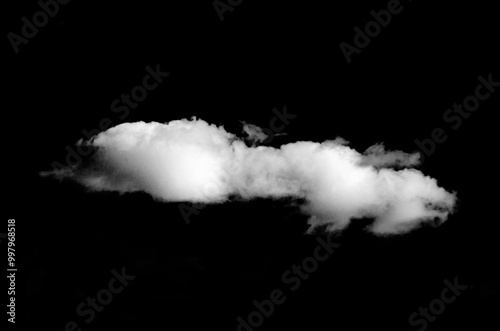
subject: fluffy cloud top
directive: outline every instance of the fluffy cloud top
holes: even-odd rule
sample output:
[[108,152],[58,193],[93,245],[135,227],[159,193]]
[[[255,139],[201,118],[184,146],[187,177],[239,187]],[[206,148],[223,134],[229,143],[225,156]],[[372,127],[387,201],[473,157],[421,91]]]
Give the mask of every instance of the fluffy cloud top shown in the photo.
[[[437,185],[436,180],[411,167],[418,164],[418,154],[409,154],[399,151],[386,151],[382,145],[377,144],[360,153],[349,147],[347,142],[341,138],[321,143],[303,141],[284,145],[279,148],[261,146],[249,147],[239,138],[219,127],[197,119],[188,120],[184,119],[163,124],[154,122],[124,123],[99,134],[90,141],[80,143],[94,146],[97,150],[89,164],[42,174],[74,179],[90,189],[123,192],[145,191],[159,200],[170,202],[188,201],[192,202],[221,203],[235,195],[247,199],[258,197],[269,198],[296,197],[306,201],[302,211],[310,215],[311,230],[321,225],[332,231],[345,228],[353,218],[370,217],[375,220],[369,229],[378,234],[407,232],[425,220],[443,222],[454,209],[456,196]],[[260,128],[246,125],[246,133],[258,140],[262,139]]]

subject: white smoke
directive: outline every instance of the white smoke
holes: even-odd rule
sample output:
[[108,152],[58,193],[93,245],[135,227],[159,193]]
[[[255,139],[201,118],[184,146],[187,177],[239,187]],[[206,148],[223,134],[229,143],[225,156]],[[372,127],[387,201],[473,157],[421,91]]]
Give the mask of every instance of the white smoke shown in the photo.
[[263,129],[253,124],[242,122],[243,124],[243,132],[247,134],[248,136],[247,140],[248,140],[253,143],[256,142],[261,142],[265,141],[268,137],[269,136],[264,133]]
[[[245,199],[260,197],[269,198],[295,197],[306,201],[302,211],[310,215],[310,230],[322,225],[331,231],[344,229],[352,219],[366,217],[375,218],[370,230],[379,234],[406,232],[425,221],[441,223],[453,212],[457,194],[448,192],[438,186],[436,180],[409,166],[418,165],[418,154],[409,154],[399,151],[386,151],[382,145],[377,144],[360,153],[348,146],[348,142],[340,138],[322,143],[310,142],[299,142],[283,145],[279,148],[261,146],[249,147],[239,138],[219,127],[195,118],[172,121],[166,124],[137,122],[121,124],[97,135],[89,142],[80,142],[98,148],[91,164],[41,174],[65,178],[72,178],[90,189],[122,192],[144,191],[161,201],[174,202],[185,201],[211,203],[221,203],[235,195]],[[247,126],[247,133],[261,140],[259,128]],[[390,167],[406,168],[398,170]]]

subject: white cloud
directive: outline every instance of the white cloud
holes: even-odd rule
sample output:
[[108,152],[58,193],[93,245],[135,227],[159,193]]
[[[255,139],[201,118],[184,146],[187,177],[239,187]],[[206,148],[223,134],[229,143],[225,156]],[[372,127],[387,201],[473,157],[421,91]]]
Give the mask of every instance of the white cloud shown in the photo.
[[243,124],[243,132],[247,134],[248,136],[247,140],[248,140],[253,143],[256,142],[262,142],[268,138],[268,137],[269,136],[264,133],[263,129],[253,124],[242,122]]
[[[350,148],[347,141],[340,138],[322,143],[310,142],[299,142],[283,145],[279,148],[261,146],[249,147],[239,138],[219,127],[197,119],[188,120],[184,119],[170,122],[166,124],[137,122],[121,124],[97,135],[92,141],[86,143],[98,148],[90,165],[44,174],[74,179],[91,189],[122,192],[145,191],[160,201],[175,202],[186,201],[212,203],[225,202],[231,194],[247,199],[259,197],[269,198],[296,197],[306,200],[303,211],[310,215],[310,230],[323,225],[332,230],[341,230],[354,218],[372,217],[376,220],[371,227],[372,231],[378,234],[407,232],[422,222],[433,221],[443,222],[454,209],[456,196],[439,187],[435,180],[410,167],[418,164],[418,154],[409,154],[399,151],[386,151],[381,144],[374,145],[362,153]],[[247,134],[259,140],[260,128],[247,126]]]

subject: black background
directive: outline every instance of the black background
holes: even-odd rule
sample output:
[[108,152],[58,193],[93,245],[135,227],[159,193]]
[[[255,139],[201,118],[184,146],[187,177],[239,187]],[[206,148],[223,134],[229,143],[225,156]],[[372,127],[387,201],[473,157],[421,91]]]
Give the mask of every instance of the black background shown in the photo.
[[[477,330],[492,330],[498,323],[498,245],[496,140],[499,92],[494,93],[455,131],[442,118],[444,111],[473,93],[480,75],[499,81],[498,13],[490,2],[460,2],[404,1],[400,12],[348,65],[338,45],[343,41],[353,44],[354,26],[363,27],[371,19],[370,10],[386,9],[387,1],[290,2],[245,0],[221,22],[211,1],[157,1],[103,2],[74,0],[60,7],[59,13],[15,54],[8,40],[4,38],[6,72],[4,90],[4,175],[7,179],[5,217],[17,219],[18,269],[17,326],[61,331],[71,319],[81,324],[82,330],[196,330],[203,329],[236,330],[238,316],[245,318],[255,309],[251,301],[267,299],[274,288],[284,289],[287,299],[258,329],[356,330],[361,329],[416,330],[407,317],[440,295],[445,279],[467,285],[468,289],[427,327],[431,330],[451,330],[460,327]],[[275,137],[270,146],[301,140],[318,142],[343,136],[359,152],[380,141],[389,149],[416,150],[415,139],[429,138],[433,129],[441,126],[449,136],[419,167],[425,174],[438,179],[439,185],[459,195],[458,212],[440,227],[425,226],[409,234],[384,239],[364,232],[361,220],[331,240],[342,244],[294,293],[281,282],[281,274],[313,253],[318,235],[326,239],[327,234],[306,235],[307,220],[290,201],[258,200],[206,207],[186,225],[176,204],[158,203],[145,194],[90,193],[78,185],[39,177],[38,172],[51,169],[52,161],[65,162],[65,148],[83,137],[81,131],[95,129],[102,118],[109,117],[115,125],[124,122],[109,110],[111,102],[143,81],[146,65],[171,73],[124,121],[164,122],[195,116],[239,134],[242,120],[267,128],[275,107],[297,115],[286,128],[288,135]],[[124,268],[137,277],[87,326],[75,312],[78,304],[107,286],[112,270]],[[34,0],[17,2],[5,11],[6,32],[20,33],[22,16],[30,17],[41,8]]]

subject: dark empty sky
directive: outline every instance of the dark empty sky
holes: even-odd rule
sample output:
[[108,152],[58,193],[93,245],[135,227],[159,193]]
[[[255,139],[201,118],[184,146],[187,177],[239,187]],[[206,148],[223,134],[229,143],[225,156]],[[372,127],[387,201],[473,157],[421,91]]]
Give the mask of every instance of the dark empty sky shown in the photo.
[[[499,241],[495,193],[498,89],[459,121],[444,120],[445,112],[475,92],[479,76],[499,81],[498,18],[492,4],[485,1],[441,4],[429,1],[401,1],[401,12],[392,15],[391,22],[347,63],[339,44],[345,42],[354,45],[355,27],[364,28],[373,18],[369,11],[386,9],[388,1],[299,2],[244,0],[220,21],[211,1],[185,2],[134,1],[109,3],[72,1],[59,7],[59,12],[15,53],[9,39],[5,37],[4,131],[4,175],[7,179],[5,210],[18,223],[19,263],[19,291],[18,321],[26,326],[61,331],[69,321],[77,321],[84,330],[149,330],[153,329],[192,330],[206,329],[237,330],[237,316],[247,317],[255,308],[251,301],[268,299],[272,289],[284,289],[287,300],[255,330],[278,330],[301,327],[310,330],[355,330],[359,329],[418,330],[407,321],[410,315],[439,296],[446,280],[458,279],[470,288],[428,326],[429,330],[450,330],[460,326],[482,330],[489,329],[498,299],[498,272],[493,268]],[[314,253],[318,237],[326,240],[328,233],[306,235],[307,220],[293,200],[276,201],[261,199],[206,207],[186,225],[176,203],[159,203],[146,194],[91,193],[76,184],[39,177],[38,172],[50,170],[53,161],[65,163],[66,148],[83,137],[82,130],[94,130],[105,117],[114,123],[145,121],[165,122],[195,116],[239,134],[242,120],[266,128],[274,115],[271,109],[284,107],[298,116],[286,128],[287,136],[276,136],[270,146],[301,140],[320,142],[340,136],[350,141],[353,148],[361,151],[380,141],[388,148],[410,152],[418,149],[415,140],[430,139],[435,128],[441,128],[446,136],[418,169],[437,179],[441,187],[458,192],[459,211],[440,227],[427,226],[406,235],[382,239],[362,231],[367,220],[360,220],[333,239],[342,245],[292,293],[282,281],[282,274]],[[136,278],[88,325],[74,310],[83,300],[107,286],[112,270],[126,267]],[[159,66],[170,74],[122,119],[110,109],[113,101],[143,82],[147,67]],[[30,19],[41,7],[34,0],[7,4],[4,35],[21,32],[23,15]]]

